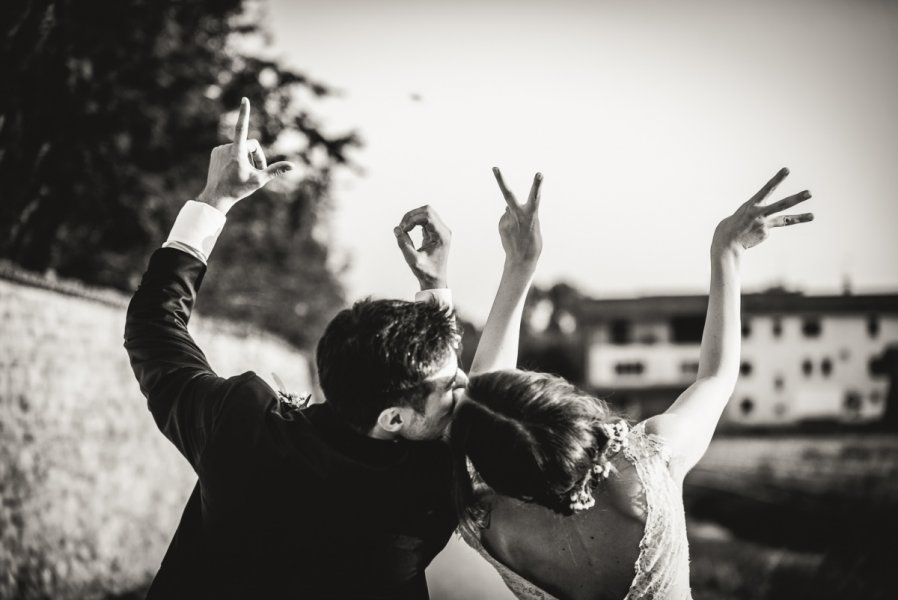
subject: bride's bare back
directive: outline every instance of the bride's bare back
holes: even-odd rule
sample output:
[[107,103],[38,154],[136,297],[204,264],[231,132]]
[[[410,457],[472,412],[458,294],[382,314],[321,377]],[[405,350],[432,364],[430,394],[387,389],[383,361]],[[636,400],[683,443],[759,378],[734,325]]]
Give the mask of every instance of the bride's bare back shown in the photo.
[[659,437],[645,433],[640,425],[629,436],[630,445],[612,458],[612,463],[617,470],[595,493],[596,506],[571,516],[563,516],[539,505],[489,493],[482,499],[490,511],[489,526],[481,531],[480,539],[467,541],[495,566],[517,597],[526,599],[617,600],[624,598],[689,598],[688,555],[680,479],[670,473],[668,453]]
[[[635,565],[645,528],[641,499],[643,495],[633,467],[621,465],[621,474],[595,493],[596,506],[568,518],[539,505],[495,495],[491,498],[490,527],[482,531],[482,544],[497,559],[555,596],[574,599],[620,599],[626,596],[635,573]],[[635,503],[630,499],[631,487],[637,487],[640,498]]]

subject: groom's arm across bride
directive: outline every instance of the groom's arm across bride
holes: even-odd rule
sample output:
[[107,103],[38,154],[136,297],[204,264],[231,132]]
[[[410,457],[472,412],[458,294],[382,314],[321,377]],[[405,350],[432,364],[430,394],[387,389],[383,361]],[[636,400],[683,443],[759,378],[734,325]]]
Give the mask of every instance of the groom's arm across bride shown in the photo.
[[[811,196],[805,191],[767,205],[761,204],[789,173],[784,169],[717,226],[712,239],[710,292],[697,379],[665,413],[638,424],[632,429],[601,400],[587,395],[560,377],[516,369],[519,325],[524,301],[542,245],[538,216],[541,176],[537,174],[527,203],[519,203],[496,168],[495,175],[508,206],[499,226],[508,262],[472,365],[469,384],[455,415],[450,436],[455,465],[456,497],[463,538],[499,571],[508,586],[520,599],[653,599],[678,600],[691,598],[682,484],[684,476],[704,454],[738,377],[740,360],[740,264],[745,250],[767,239],[769,229],[811,221],[812,214],[777,215]],[[533,267],[528,271],[508,267],[522,256]]]
[[[183,207],[163,248],[155,252],[127,311],[125,347],[156,424],[194,468],[199,478],[147,598],[341,598],[428,598],[424,569],[445,545],[457,523],[451,495],[451,461],[443,436],[467,380],[456,359],[459,337],[452,310],[433,302],[366,300],[340,312],[327,327],[317,347],[318,374],[327,402],[299,409],[280,401],[275,391],[251,371],[225,380],[216,374],[186,328],[214,245],[232,206],[293,166],[285,162],[268,166],[259,142],[248,138],[250,107],[245,98],[241,105],[233,143],[213,149],[205,191]],[[403,249],[423,288],[445,287],[449,231],[425,208],[407,217],[396,235],[401,245],[414,226],[423,226],[427,245]],[[446,301],[447,289],[426,293]]]

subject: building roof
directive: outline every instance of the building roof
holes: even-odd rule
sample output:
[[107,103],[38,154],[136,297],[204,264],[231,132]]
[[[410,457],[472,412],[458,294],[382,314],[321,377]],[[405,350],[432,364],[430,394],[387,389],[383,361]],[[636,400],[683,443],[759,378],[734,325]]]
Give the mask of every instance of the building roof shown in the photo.
[[[747,315],[760,314],[857,314],[861,315],[876,314],[898,315],[898,294],[855,294],[807,296],[800,292],[791,292],[777,290],[760,293],[742,294],[742,312]],[[642,318],[653,317],[666,318],[675,316],[704,315],[707,309],[708,295],[682,295],[678,296],[658,296],[618,299],[590,299],[583,302],[580,308],[580,318],[587,323],[620,318]]]

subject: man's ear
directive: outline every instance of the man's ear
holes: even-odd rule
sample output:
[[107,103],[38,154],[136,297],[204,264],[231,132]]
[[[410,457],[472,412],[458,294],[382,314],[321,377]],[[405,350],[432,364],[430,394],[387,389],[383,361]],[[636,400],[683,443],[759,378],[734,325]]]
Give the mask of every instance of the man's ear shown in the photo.
[[405,417],[404,412],[400,407],[394,406],[384,409],[379,415],[376,424],[378,428],[390,435],[397,435],[403,428],[405,424]]

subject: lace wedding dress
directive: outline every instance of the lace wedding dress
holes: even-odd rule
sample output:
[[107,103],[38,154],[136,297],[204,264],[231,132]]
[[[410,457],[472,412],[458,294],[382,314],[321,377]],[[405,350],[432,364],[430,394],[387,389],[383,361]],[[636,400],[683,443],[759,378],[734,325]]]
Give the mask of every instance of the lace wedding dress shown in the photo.
[[[627,445],[621,450],[627,460],[634,465],[645,495],[646,515],[645,531],[639,546],[639,553],[635,566],[635,576],[624,600],[690,600],[688,544],[681,488],[669,472],[670,454],[662,438],[646,433],[641,422],[629,432]],[[515,572],[491,556],[478,538],[463,534],[465,541],[490,563],[499,573],[511,591],[521,600],[558,600],[554,596]]]

